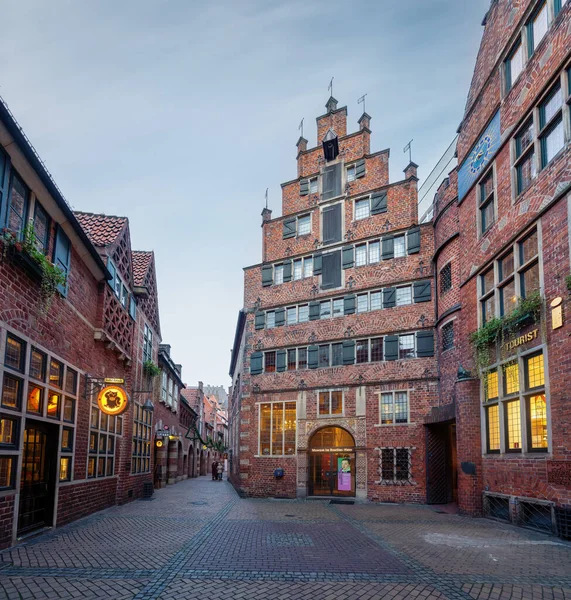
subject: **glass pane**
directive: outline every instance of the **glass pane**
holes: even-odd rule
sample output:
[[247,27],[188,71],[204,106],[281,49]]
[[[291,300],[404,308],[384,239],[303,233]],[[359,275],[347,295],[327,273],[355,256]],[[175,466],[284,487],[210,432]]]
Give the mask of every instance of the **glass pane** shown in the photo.
[[519,370],[517,362],[515,362],[504,366],[503,370],[504,376],[504,389],[506,395],[519,392]]
[[483,313],[482,314],[484,324],[495,317],[495,298],[493,294],[491,296],[482,302],[482,309]]
[[533,49],[537,48],[537,47],[545,35],[548,28],[548,24],[547,3],[544,3],[543,7],[539,11],[534,19],[532,24],[533,36]]
[[287,402],[285,406],[284,435],[284,441],[285,445],[284,452],[287,456],[295,453],[296,429],[296,402]]
[[282,403],[273,403],[272,408],[272,455],[283,455],[283,432],[284,408]]
[[92,452],[97,452],[98,442],[98,434],[94,432],[90,432],[90,438],[89,451]]
[[337,299],[333,300],[333,317],[336,317],[343,316],[344,312],[344,301],[341,297],[341,299]]
[[268,311],[266,314],[266,329],[270,329],[275,327],[275,312],[273,311]]
[[382,295],[380,291],[378,292],[371,292],[370,297],[370,310],[378,310],[382,308]]
[[295,370],[297,366],[296,359],[296,349],[289,349],[287,352],[287,370]]
[[320,345],[318,351],[318,367],[329,367],[329,350],[330,348],[328,344],[326,345]]
[[297,322],[297,308],[295,307],[288,307],[287,310],[287,324],[289,325],[298,323]]
[[482,295],[484,295],[488,292],[493,289],[494,285],[494,271],[492,267],[485,273],[481,277]]
[[493,406],[487,407],[486,411],[487,415],[487,425],[488,429],[487,433],[488,437],[488,451],[500,451],[500,430],[499,411],[499,407],[497,404]]
[[381,449],[381,479],[388,481],[394,481],[394,450],[389,448]]
[[527,297],[535,292],[539,291],[540,287],[539,274],[539,265],[540,264],[536,263],[521,273],[521,287],[522,297]]
[[528,400],[529,404],[530,432],[531,436],[530,442],[531,449],[544,449],[548,448],[547,424],[547,415],[545,394],[533,396]]
[[50,391],[48,396],[47,413],[47,417],[59,419],[60,415],[61,405],[61,395]]
[[283,282],[283,265],[276,265],[274,271],[274,283],[277,284],[282,284]]
[[319,395],[319,414],[322,415],[329,414],[330,412],[329,401],[329,392],[320,392]]
[[358,313],[367,312],[368,310],[368,294],[362,294],[357,296],[357,311]]
[[43,388],[30,384],[29,383],[28,390],[27,411],[32,413],[41,414],[43,407]]
[[2,405],[9,408],[20,408],[20,402],[22,386],[22,381],[5,373],[4,375],[2,393]]
[[532,150],[527,156],[517,167],[517,171],[518,193],[523,192],[530,184],[536,175],[535,153]]
[[15,445],[17,440],[16,439],[16,421],[12,419],[4,418],[0,418],[0,444],[9,445]]
[[516,400],[506,403],[506,414],[507,436],[507,448],[510,450],[521,450],[521,427],[520,404],[520,400]]
[[66,371],[66,380],[65,391],[75,396],[77,392],[77,372],[74,370],[68,367]]
[[5,359],[5,365],[11,368],[19,371],[23,371],[25,352],[25,343],[11,336],[7,336],[6,342]]
[[367,247],[366,243],[355,247],[355,266],[362,266],[367,264]]
[[306,369],[307,367],[307,348],[299,348],[298,351],[298,369]]
[[14,176],[12,184],[10,204],[10,209],[8,217],[8,227],[13,231],[19,233],[23,230],[24,222],[28,199],[28,190],[21,180],[16,176]]
[[307,305],[301,305],[303,306],[299,306],[298,319],[300,323],[309,321],[309,306]]
[[107,436],[103,434],[100,434],[99,439],[99,451],[100,453],[104,453],[106,452],[107,442]]
[[410,304],[412,303],[412,286],[404,286],[406,287],[396,288],[396,305],[399,306]]
[[75,400],[71,398],[65,396],[64,403],[64,409],[63,418],[65,421],[72,422],[74,421],[75,409]]
[[483,180],[480,185],[480,204],[483,204],[490,196],[494,192],[493,177],[493,172],[490,172]]
[[91,478],[95,476],[95,461],[96,461],[95,457],[90,457],[88,463],[88,478]]
[[310,215],[306,215],[298,218],[298,232],[297,230],[298,235],[304,235],[310,233],[311,229]]
[[355,202],[355,220],[357,220],[368,217],[370,216],[369,207],[369,199],[359,200]]
[[335,415],[336,414],[342,414],[343,410],[343,395],[342,391],[331,391],[331,414]]
[[63,365],[59,362],[52,359],[50,362],[50,374],[49,379],[52,386],[60,388],[62,387],[63,377]]
[[271,404],[262,404],[260,407],[260,455],[270,455],[270,439],[271,417]]
[[114,459],[110,457],[110,458],[107,459],[107,470],[106,472],[107,476],[110,476],[114,474],[114,469],[113,471],[114,463]]
[[32,349],[31,353],[30,362],[30,376],[42,381],[45,381],[46,369],[46,355],[36,349]]
[[355,166],[351,166],[347,168],[347,182],[349,182],[354,181],[356,177]]
[[500,276],[500,280],[504,279],[513,273],[514,269],[514,257],[513,252],[511,252],[499,261]]
[[371,362],[382,361],[383,359],[383,337],[379,338],[374,338],[370,340],[371,344]]
[[563,103],[561,88],[558,86],[549,97],[546,102],[543,103],[540,108],[541,127],[544,127],[557,113],[561,107]]
[[395,477],[397,481],[405,481],[409,479],[409,450],[402,448],[397,448],[395,451],[396,455],[395,472]]
[[550,129],[549,131],[542,140],[544,151],[544,155],[543,166],[547,165],[559,152],[563,148],[565,143],[564,138],[564,127],[562,118],[560,118]]
[[265,360],[265,364],[264,366],[265,372],[275,372],[276,368],[276,353],[277,352],[273,351],[271,352],[267,352],[264,354]]
[[497,369],[488,373],[486,377],[486,386],[485,390],[486,396],[486,400],[498,398],[499,394],[499,387],[498,374]]
[[91,417],[90,426],[97,429],[98,428],[99,418],[99,411],[96,407],[92,407],[91,412]]
[[8,488],[13,487],[13,474],[14,458],[10,457],[0,457],[0,488]]
[[381,393],[381,424],[393,424],[393,393]]
[[394,239],[394,258],[403,257],[406,255],[405,242],[405,236],[395,236]]
[[358,340],[356,344],[356,363],[364,363],[368,362],[369,358],[369,339],[365,340]]
[[317,193],[318,191],[318,178],[316,177],[309,180],[309,192],[312,193]]
[[481,227],[482,233],[486,232],[495,222],[495,210],[493,198],[486,203],[486,204],[482,206],[481,211]]
[[59,481],[69,481],[71,478],[71,457],[60,457],[60,472]]
[[395,392],[395,423],[408,423],[408,396],[407,392]]
[[523,69],[523,47],[521,42],[518,47],[512,55],[510,61],[510,65],[511,83],[515,82],[521,73]]
[[545,384],[544,375],[544,363],[542,354],[538,354],[527,359],[527,389],[543,386]]
[[343,365],[343,343],[336,343],[332,345],[332,366],[339,366]]
[[297,259],[299,260],[294,260],[293,265],[293,276],[294,280],[297,280],[302,279],[303,271],[303,266],[302,259]]
[[520,243],[520,259],[522,265],[527,262],[538,254],[538,248],[537,231],[534,231],[533,233]]
[[309,257],[304,259],[304,276],[305,278],[310,277],[313,275],[313,257]]
[[380,262],[380,241],[369,242],[369,264]]
[[517,304],[517,297],[515,291],[515,283],[513,279],[500,289],[502,315],[508,315],[516,308]]
[[327,300],[320,303],[320,319],[330,318],[331,314],[331,301]]
[[105,459],[104,457],[100,457],[98,458],[97,469],[97,475],[98,477],[105,476]]
[[414,335],[400,335],[399,338],[399,358],[403,359],[410,358],[414,358]]
[[108,420],[109,416],[105,413],[101,413],[100,422],[100,429],[103,431],[107,431],[108,425]]
[[535,135],[533,122],[534,121],[530,120],[516,137],[516,156],[518,157],[522,156],[526,149],[532,145]]

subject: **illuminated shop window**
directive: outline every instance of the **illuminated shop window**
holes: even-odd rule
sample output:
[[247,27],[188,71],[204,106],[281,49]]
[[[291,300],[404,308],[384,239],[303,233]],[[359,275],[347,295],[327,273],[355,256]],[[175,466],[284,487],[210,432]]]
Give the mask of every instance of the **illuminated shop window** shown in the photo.
[[278,456],[291,455],[295,454],[296,446],[296,402],[289,402],[280,402],[264,403],[260,404],[259,419],[259,455],[264,456]]

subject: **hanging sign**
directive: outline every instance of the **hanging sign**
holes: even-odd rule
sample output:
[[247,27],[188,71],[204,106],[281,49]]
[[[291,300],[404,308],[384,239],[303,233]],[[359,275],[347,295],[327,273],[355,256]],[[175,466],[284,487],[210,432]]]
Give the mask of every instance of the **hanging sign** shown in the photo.
[[104,381],[105,384],[119,384],[121,385],[125,383],[125,380],[122,378],[105,378]]
[[99,408],[103,413],[114,416],[122,414],[128,408],[128,399],[127,394],[123,387],[116,385],[107,385],[99,392],[97,400]]

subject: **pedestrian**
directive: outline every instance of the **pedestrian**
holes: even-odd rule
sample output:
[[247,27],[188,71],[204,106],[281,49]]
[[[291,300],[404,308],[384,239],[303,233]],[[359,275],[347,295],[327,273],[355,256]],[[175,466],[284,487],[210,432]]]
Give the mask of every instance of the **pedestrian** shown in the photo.
[[217,464],[217,467],[218,479],[221,480],[223,479],[223,473],[224,467],[222,462],[221,462]]
[[216,461],[215,460],[212,464],[212,480],[216,480],[218,477],[218,462]]

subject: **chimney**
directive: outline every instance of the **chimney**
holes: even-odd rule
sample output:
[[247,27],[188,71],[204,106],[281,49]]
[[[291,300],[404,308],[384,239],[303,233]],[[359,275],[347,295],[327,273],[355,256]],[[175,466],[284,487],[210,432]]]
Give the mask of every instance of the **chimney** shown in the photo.
[[317,126],[317,144],[320,145],[323,141],[325,136],[330,129],[340,138],[347,135],[347,107],[337,108],[338,101],[331,96],[326,104],[327,113],[316,118]]
[[201,392],[203,389],[203,383],[204,382],[200,381],[198,383],[198,388]]
[[330,96],[330,97],[326,104],[327,114],[331,113],[336,110],[337,110],[338,101],[332,96]]
[[370,131],[370,123],[371,117],[365,111],[358,120],[359,128],[361,131],[365,129]]
[[272,211],[268,208],[264,208],[261,214],[262,218],[262,226],[264,225],[271,220]]
[[415,162],[410,162],[408,166],[404,169],[405,179],[408,179],[412,177],[417,180],[418,180],[417,174],[417,170],[418,166]]

